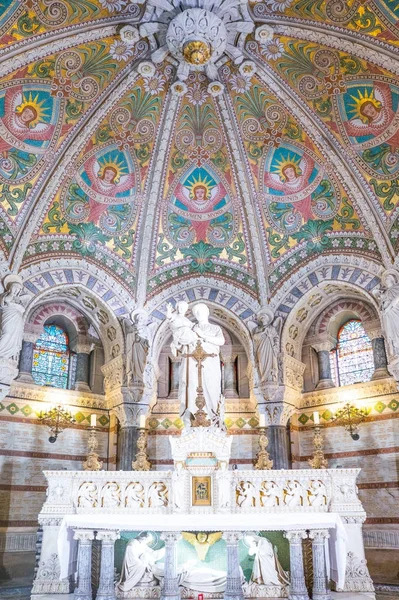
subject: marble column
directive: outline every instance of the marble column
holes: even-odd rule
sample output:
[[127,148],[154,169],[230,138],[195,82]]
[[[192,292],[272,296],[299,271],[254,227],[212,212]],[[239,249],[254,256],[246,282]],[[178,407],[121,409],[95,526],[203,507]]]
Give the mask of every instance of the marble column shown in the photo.
[[97,540],[101,540],[101,554],[100,577],[96,600],[115,600],[114,569],[114,545],[116,540],[119,539],[120,535],[118,531],[98,531],[96,538]]
[[332,379],[330,359],[330,350],[321,349],[317,351],[319,374],[319,381],[316,387],[317,390],[330,388],[335,386],[335,385]]
[[284,535],[289,542],[290,554],[290,585],[289,600],[309,600],[308,592],[306,588],[304,570],[302,544],[302,540],[307,538],[306,531],[300,530],[286,531]]
[[118,436],[118,457],[117,470],[130,471],[132,470],[132,461],[135,461],[137,450],[137,442],[139,431],[137,426],[128,425],[120,428]]
[[237,357],[232,355],[227,357],[223,356],[222,358],[224,363],[224,396],[227,398],[238,398],[237,385],[236,359]]
[[268,450],[270,457],[273,461],[273,469],[287,469],[291,468],[290,459],[289,438],[287,432],[287,427],[282,425],[268,425],[267,436],[269,441]]
[[92,530],[76,529],[74,535],[74,539],[78,540],[79,545],[78,548],[77,571],[77,586],[74,592],[74,600],[92,600],[91,570],[92,558],[92,541],[94,538],[94,531]]
[[34,346],[34,342],[23,339],[22,346],[19,361],[19,371],[18,380],[26,382],[31,383],[33,382],[32,371],[33,360]]
[[180,358],[168,357],[171,362],[171,375],[169,397],[176,398],[178,397],[178,392],[180,372],[181,362]]
[[177,553],[176,542],[180,539],[181,534],[177,532],[166,532],[161,535],[161,539],[165,541],[164,581],[164,584],[161,593],[161,600],[180,600],[181,596],[178,583],[177,570]]
[[328,582],[325,558],[325,542],[329,537],[328,530],[310,530],[309,537],[312,541],[313,576],[312,600],[330,600],[331,598],[328,587]]
[[376,337],[370,341],[372,345],[374,364],[375,370],[372,376],[372,380],[389,377],[389,374],[387,368],[388,363],[386,354],[384,338],[382,337]]
[[226,542],[227,550],[227,574],[226,587],[224,595],[224,600],[244,600],[242,585],[238,549],[238,543],[242,536],[241,532],[223,532],[223,538]]
[[90,386],[90,356],[91,348],[79,348],[76,354],[77,359],[76,368],[76,375],[74,389],[81,391],[91,391]]

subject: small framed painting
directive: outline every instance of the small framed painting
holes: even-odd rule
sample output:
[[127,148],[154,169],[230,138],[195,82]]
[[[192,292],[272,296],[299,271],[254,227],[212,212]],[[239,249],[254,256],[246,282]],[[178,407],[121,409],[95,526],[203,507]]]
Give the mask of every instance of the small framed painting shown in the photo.
[[211,476],[204,476],[202,477],[192,477],[192,506],[212,506],[211,485]]

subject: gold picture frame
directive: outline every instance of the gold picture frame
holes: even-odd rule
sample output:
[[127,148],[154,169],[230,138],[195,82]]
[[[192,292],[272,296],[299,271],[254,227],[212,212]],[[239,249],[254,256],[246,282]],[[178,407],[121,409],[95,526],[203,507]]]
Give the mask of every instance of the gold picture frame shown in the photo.
[[204,476],[202,477],[192,477],[192,506],[211,506],[212,504],[211,476]]

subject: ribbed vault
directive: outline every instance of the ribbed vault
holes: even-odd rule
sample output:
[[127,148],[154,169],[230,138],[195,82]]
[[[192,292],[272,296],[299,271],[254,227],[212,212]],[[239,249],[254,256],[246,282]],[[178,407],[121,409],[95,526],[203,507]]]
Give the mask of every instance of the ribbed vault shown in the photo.
[[[393,2],[348,2],[344,12],[331,0],[317,2],[268,0],[231,9],[229,35],[218,56],[201,71],[178,61],[178,52],[167,47],[162,29],[155,22],[167,22],[184,9],[184,3],[134,3],[123,0],[13,1],[0,9],[0,242],[1,272],[20,272],[28,284],[36,275],[55,283],[54,272],[76,268],[73,284],[83,263],[85,271],[121,290],[124,310],[169,296],[171,289],[226,290],[219,303],[245,299],[242,313],[270,301],[277,311],[297,279],[317,260],[365,265],[376,274],[394,264],[399,236],[399,73],[397,11]],[[221,1],[214,10],[224,13]]]

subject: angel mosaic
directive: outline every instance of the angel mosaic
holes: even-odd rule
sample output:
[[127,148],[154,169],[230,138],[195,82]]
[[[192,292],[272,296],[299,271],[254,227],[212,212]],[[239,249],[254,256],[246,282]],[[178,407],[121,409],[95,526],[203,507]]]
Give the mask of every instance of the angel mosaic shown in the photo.
[[130,223],[136,205],[137,195],[137,179],[135,166],[130,156],[124,152],[109,148],[91,155],[80,164],[75,180],[69,187],[63,198],[63,211],[68,221],[73,223],[90,222],[98,226],[107,234],[122,233]]
[[389,175],[399,169],[399,91],[387,83],[379,81],[373,81],[366,84],[358,82],[350,87],[346,93],[342,94],[338,102],[338,108],[344,129],[355,149],[369,166],[381,174]]
[[0,176],[6,180],[13,179],[17,180],[31,171],[40,157],[48,152],[50,143],[56,131],[56,125],[59,115],[59,100],[51,97],[49,88],[43,86],[17,85],[0,92]]
[[263,181],[266,194],[266,208],[275,227],[283,233],[292,233],[299,230],[302,225],[310,220],[317,219],[327,220],[335,215],[339,206],[339,201],[332,185],[324,171],[310,154],[302,149],[288,144],[277,148],[271,148],[265,157]]
[[165,216],[165,228],[171,241],[179,247],[185,247],[197,242],[207,242],[217,246],[224,246],[230,242],[235,232],[233,208],[231,199],[225,182],[207,167],[198,167],[190,170],[174,188]]

